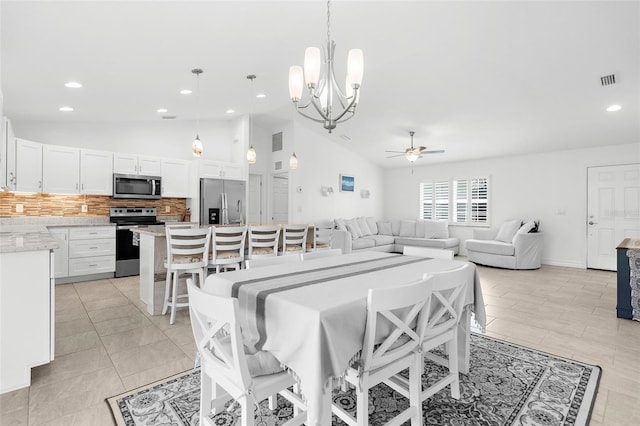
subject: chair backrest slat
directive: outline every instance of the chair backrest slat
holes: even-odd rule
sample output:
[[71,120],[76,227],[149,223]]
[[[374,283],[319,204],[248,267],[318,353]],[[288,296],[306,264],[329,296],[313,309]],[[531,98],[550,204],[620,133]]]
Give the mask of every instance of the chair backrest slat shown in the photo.
[[224,252],[228,255],[231,252],[237,252],[237,256],[233,255],[235,257],[239,258],[239,261],[244,261],[244,256],[247,227],[245,226],[221,227],[211,226],[212,252],[212,258],[215,263],[218,252]]
[[267,255],[277,255],[278,243],[281,229],[279,225],[267,225],[255,226],[251,225],[249,228],[249,257],[254,256],[254,248],[269,248],[273,250]]
[[166,227],[167,253],[167,262],[173,269],[178,265],[184,266],[185,262],[176,261],[176,256],[189,257],[191,258],[188,264],[190,268],[203,267],[208,263],[208,255],[210,240],[210,234],[209,229],[173,227]]

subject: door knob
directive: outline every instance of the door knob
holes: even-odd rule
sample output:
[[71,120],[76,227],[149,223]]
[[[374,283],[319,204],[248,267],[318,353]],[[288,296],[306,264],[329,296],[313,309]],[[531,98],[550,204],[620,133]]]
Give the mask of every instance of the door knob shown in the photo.
[[596,222],[590,221],[589,220],[588,224],[591,225],[598,224]]

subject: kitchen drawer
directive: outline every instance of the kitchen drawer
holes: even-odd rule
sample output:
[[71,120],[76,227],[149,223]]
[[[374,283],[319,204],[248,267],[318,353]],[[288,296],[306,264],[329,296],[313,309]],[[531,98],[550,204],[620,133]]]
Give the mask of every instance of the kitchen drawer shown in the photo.
[[95,226],[91,227],[73,227],[69,228],[70,240],[83,240],[105,238],[111,238],[115,239],[115,227],[111,226]]
[[97,239],[93,240],[73,240],[69,241],[69,258],[90,257],[109,255],[115,255],[115,239]]
[[85,275],[109,272],[115,272],[115,256],[96,256],[94,257],[90,257],[69,259],[69,276]]

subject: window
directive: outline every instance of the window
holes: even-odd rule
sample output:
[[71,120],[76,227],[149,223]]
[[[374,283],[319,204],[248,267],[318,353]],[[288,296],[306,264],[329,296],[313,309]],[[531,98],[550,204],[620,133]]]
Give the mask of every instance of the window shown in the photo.
[[440,181],[424,182],[420,184],[421,218],[434,220],[449,220],[453,223],[460,224],[489,224],[488,204],[489,188],[489,179],[485,177],[478,178],[460,179],[449,181]]

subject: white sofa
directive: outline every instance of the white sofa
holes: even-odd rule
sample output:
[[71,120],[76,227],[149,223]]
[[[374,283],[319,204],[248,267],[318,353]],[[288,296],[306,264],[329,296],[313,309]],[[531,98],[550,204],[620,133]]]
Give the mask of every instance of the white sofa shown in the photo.
[[457,255],[459,251],[459,239],[449,236],[447,222],[424,220],[410,220],[388,219],[378,220],[372,217],[347,219],[335,219],[336,227],[332,241],[332,247],[341,248],[344,254],[360,250],[370,250],[402,253],[405,246],[428,247],[451,250]]
[[[541,263],[540,261],[543,242],[543,234],[537,230],[537,225],[532,220],[523,224],[520,220],[512,220],[504,223],[500,228],[473,229],[473,239],[466,240],[465,245],[468,260],[478,264],[510,269],[538,269]],[[531,232],[535,224],[536,232]]]

